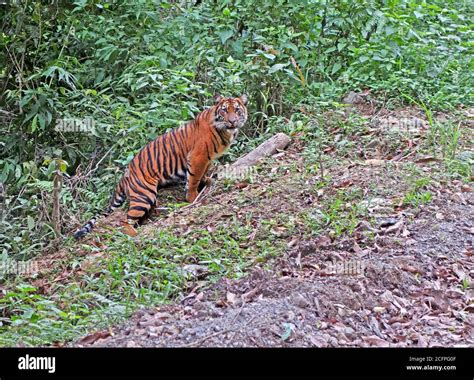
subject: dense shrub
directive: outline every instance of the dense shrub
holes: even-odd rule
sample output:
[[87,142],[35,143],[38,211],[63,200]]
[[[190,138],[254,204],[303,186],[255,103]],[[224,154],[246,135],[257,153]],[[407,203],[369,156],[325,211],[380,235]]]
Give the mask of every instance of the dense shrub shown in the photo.
[[[468,96],[472,83],[472,70],[467,69],[472,59],[472,11],[464,1],[434,1],[429,4],[412,0],[356,1],[255,1],[160,1],[156,0],[116,1],[80,0],[74,1],[29,1],[0,5],[2,28],[0,32],[0,118],[2,133],[0,164],[0,179],[7,187],[6,209],[0,233],[3,254],[30,257],[59,234],[52,227],[51,217],[53,178],[57,171],[63,172],[64,182],[60,195],[62,233],[66,233],[81,219],[104,204],[123,167],[146,142],[194,115],[208,104],[214,92],[229,94],[249,93],[251,101],[251,121],[233,153],[248,149],[266,134],[269,117],[297,113],[300,104],[316,107],[339,101],[346,90],[371,88],[390,97],[406,94],[434,108],[449,108],[472,101]],[[96,127],[89,133],[62,132],[55,128],[62,119],[92,119]]]

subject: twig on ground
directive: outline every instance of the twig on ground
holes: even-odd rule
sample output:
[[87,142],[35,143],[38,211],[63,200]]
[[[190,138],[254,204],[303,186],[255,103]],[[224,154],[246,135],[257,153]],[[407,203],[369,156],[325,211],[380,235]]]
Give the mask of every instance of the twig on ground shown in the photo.
[[193,347],[200,344],[209,339],[215,336],[219,336],[218,335],[227,333],[233,331],[233,329],[229,329],[229,330],[218,331],[218,332],[208,335],[198,340],[185,345],[180,346],[183,347]]

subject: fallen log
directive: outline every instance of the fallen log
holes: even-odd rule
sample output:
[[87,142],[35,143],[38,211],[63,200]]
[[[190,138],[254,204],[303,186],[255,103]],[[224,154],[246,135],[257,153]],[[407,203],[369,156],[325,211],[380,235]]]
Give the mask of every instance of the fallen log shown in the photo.
[[283,133],[278,133],[260,145],[255,149],[244,156],[240,158],[230,166],[234,168],[241,167],[247,167],[255,165],[261,159],[275,153],[279,150],[285,149],[289,144],[291,140],[290,137]]
[[285,149],[289,144],[291,140],[290,137],[283,133],[278,133],[272,137],[257,147],[257,148],[240,158],[231,165],[226,165],[220,168],[217,173],[218,178],[246,178],[250,173],[250,168],[258,163],[262,159],[276,153],[280,150]]

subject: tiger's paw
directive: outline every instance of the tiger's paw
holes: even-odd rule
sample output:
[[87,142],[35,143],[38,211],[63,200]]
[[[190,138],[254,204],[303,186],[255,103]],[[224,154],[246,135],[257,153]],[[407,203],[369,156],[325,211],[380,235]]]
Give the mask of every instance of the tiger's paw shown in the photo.
[[195,192],[188,192],[186,198],[187,202],[192,203],[194,202],[197,197],[198,194],[197,191],[193,191]]

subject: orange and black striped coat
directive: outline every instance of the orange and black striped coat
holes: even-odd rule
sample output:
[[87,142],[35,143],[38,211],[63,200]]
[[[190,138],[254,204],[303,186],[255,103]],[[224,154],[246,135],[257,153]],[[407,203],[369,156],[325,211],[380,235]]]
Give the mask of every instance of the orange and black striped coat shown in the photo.
[[210,182],[206,174],[213,160],[223,154],[237,135],[239,130],[247,120],[247,99],[246,94],[236,98],[215,97],[215,105],[198,114],[196,118],[180,127],[162,135],[150,142],[133,158],[117,186],[107,209],[101,214],[92,218],[80,229],[73,236],[78,239],[90,232],[96,223],[99,217],[108,215],[124,203],[128,198],[129,204],[127,216],[127,221],[130,226],[134,226],[145,217],[155,203],[159,188],[170,182],[185,180],[187,189],[186,200],[191,203],[196,199],[198,192]]

